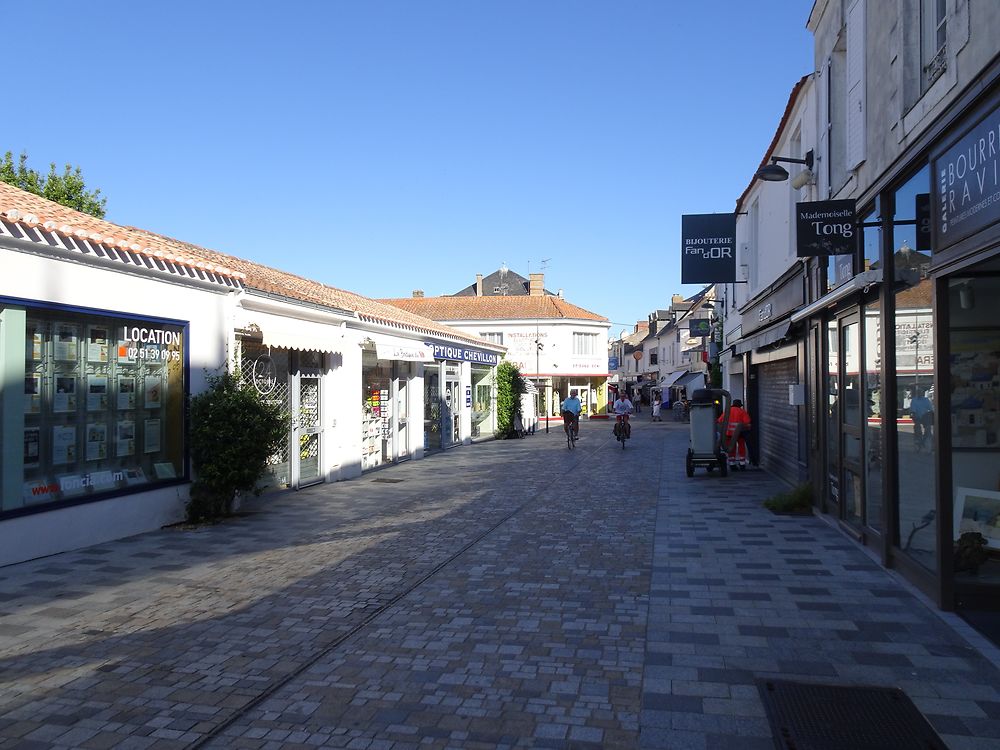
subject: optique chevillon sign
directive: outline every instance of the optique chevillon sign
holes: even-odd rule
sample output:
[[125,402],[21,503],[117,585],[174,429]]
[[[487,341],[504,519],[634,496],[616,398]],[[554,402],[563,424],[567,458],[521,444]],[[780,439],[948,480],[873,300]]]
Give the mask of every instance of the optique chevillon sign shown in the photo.
[[727,283],[736,281],[735,237],[736,233],[736,214],[719,214],[682,215],[682,246],[681,283]]

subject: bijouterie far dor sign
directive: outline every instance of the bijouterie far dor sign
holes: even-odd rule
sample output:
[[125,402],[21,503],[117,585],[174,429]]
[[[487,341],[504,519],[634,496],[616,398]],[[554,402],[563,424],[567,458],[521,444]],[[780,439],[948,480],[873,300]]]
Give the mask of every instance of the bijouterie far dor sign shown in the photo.
[[856,202],[850,199],[844,200],[816,201],[796,204],[797,228],[797,257],[841,255],[854,253],[857,248],[859,231],[856,225]]
[[727,214],[682,215],[682,253],[681,284],[708,283],[727,283],[736,281],[736,263],[735,252],[736,218],[735,214]]

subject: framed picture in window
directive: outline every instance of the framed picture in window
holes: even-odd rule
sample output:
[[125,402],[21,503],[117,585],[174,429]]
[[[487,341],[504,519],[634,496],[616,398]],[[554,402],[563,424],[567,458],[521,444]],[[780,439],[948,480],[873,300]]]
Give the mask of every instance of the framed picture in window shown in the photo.
[[38,361],[43,358],[44,350],[44,324],[36,320],[28,320],[26,326],[26,359],[30,361]]
[[134,376],[119,376],[117,384],[117,408],[120,410],[126,410],[135,408],[135,390],[136,380]]
[[144,408],[149,409],[155,409],[161,406],[163,380],[161,375],[147,375],[144,379]]
[[86,461],[104,460],[107,456],[107,425],[103,423],[91,423],[87,425],[86,456]]
[[41,410],[41,398],[42,382],[40,373],[28,373],[25,377],[25,389],[24,393],[25,397],[24,409],[26,414],[38,414]]
[[56,322],[54,326],[53,338],[54,342],[54,356],[56,360],[65,361],[75,361],[78,359],[79,335],[79,325],[71,323],[60,323]]
[[116,456],[120,457],[133,455],[135,452],[135,425],[134,421],[128,420],[123,420],[116,423]]
[[55,465],[62,465],[75,463],[77,459],[76,434],[76,427],[72,426],[56,426],[52,428],[52,463]]
[[954,533],[956,541],[964,532],[978,532],[985,537],[990,548],[1000,549],[1000,492],[975,488],[957,487],[954,505]]
[[109,353],[109,329],[105,326],[100,326],[93,325],[88,326],[87,341],[87,359],[90,362],[103,363],[108,363]]
[[76,410],[77,406],[77,377],[70,375],[56,375],[54,384],[55,392],[53,398],[53,412],[72,412]]
[[87,382],[87,407],[88,411],[99,411],[108,409],[108,376],[100,375],[89,376]]
[[23,463],[25,468],[31,468],[38,467],[40,463],[40,428],[36,427],[32,427],[24,429],[24,444]]

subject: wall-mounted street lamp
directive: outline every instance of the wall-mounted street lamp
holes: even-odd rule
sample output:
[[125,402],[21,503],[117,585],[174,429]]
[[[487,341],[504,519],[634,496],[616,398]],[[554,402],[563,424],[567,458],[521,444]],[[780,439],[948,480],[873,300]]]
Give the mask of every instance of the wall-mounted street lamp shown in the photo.
[[805,155],[803,159],[783,157],[771,157],[771,163],[760,168],[756,173],[754,177],[764,181],[783,181],[789,179],[789,174],[787,170],[779,165],[778,162],[804,164],[807,170],[811,170],[814,163],[814,155],[811,149]]

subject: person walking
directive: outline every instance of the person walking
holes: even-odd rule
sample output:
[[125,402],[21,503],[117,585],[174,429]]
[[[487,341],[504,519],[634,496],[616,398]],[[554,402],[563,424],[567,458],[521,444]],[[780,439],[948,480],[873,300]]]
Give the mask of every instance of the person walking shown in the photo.
[[641,398],[640,392],[636,390],[631,400],[634,408],[634,414],[640,414]]
[[655,421],[659,422],[662,421],[660,414],[662,406],[660,398],[658,395],[654,395],[651,407],[651,421]]

